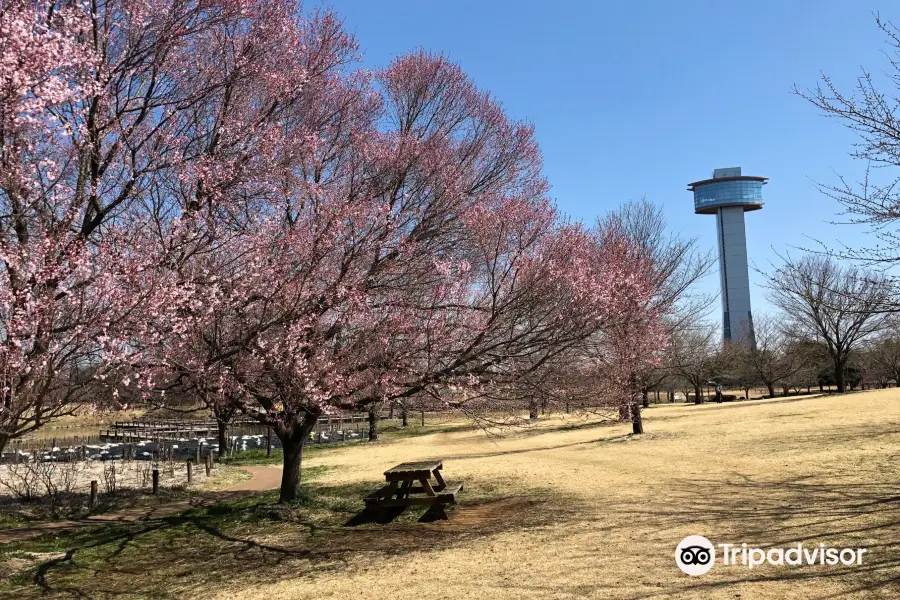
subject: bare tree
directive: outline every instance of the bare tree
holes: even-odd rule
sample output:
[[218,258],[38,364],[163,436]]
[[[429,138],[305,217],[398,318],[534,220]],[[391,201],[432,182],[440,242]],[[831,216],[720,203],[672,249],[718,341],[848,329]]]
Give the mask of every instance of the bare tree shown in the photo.
[[802,338],[790,333],[788,337],[787,352],[790,358],[796,358],[799,362],[799,367],[793,374],[788,377],[788,383],[790,387],[798,391],[804,387],[807,392],[811,392],[811,387],[818,384],[817,371],[817,365],[829,362],[829,357],[824,345],[807,338]]
[[718,349],[716,341],[717,335],[714,327],[707,325],[699,326],[684,326],[675,331],[671,339],[669,350],[669,357],[673,372],[685,380],[694,390],[694,401],[696,405],[702,403],[702,388],[716,372],[716,361]]
[[839,392],[846,392],[846,369],[851,352],[863,341],[883,327],[885,316],[881,311],[888,299],[890,286],[884,276],[853,267],[841,266],[833,258],[809,255],[797,260],[789,260],[770,276],[768,285],[770,301],[785,313],[785,324],[800,336],[823,341],[833,364],[835,382]]
[[749,398],[750,389],[758,383],[758,378],[750,366],[747,359],[748,346],[743,343],[726,341],[719,350],[714,357],[714,369],[717,382],[724,383],[733,387],[739,387],[744,390],[745,398]]
[[888,321],[884,330],[874,339],[867,352],[869,361],[877,379],[884,388],[892,378],[900,386],[900,320],[893,316]]
[[797,350],[798,349],[791,338],[792,333],[783,326],[783,319],[773,317],[769,315],[764,315],[754,320],[755,348],[740,346],[740,359],[744,361],[753,379],[765,385],[770,397],[775,396],[775,385],[781,382],[786,382],[799,372],[807,363],[805,355]]
[[[837,184],[820,184],[820,190],[843,205],[844,223],[867,226],[876,243],[863,247],[848,247],[830,248],[824,242],[829,254],[861,262],[862,266],[889,268],[900,262],[900,186],[900,178],[896,170],[900,165],[900,63],[900,27],[875,15],[876,24],[885,36],[888,47],[885,54],[889,64],[881,77],[863,69],[852,91],[842,91],[826,73],[814,89],[803,90],[795,86],[795,93],[815,106],[827,117],[835,119],[859,136],[850,155],[867,162],[867,167],[860,181],[854,182],[841,175]],[[883,310],[897,312],[900,308],[894,296],[884,298]],[[896,277],[890,277],[893,286],[900,284]]]
[[671,367],[665,360],[662,364],[647,370],[640,375],[638,382],[641,389],[642,399],[642,404],[644,408],[649,407],[649,392],[654,389],[657,390],[657,397],[659,388],[665,381],[671,377]]

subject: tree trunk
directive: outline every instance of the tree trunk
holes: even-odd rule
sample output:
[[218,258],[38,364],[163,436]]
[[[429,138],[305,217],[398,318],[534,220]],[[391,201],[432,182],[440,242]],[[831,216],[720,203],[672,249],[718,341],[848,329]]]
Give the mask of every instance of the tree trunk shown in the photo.
[[530,408],[529,417],[532,420],[536,420],[538,417],[538,406],[536,402],[532,401],[530,404]]
[[0,434],[0,454],[1,456],[6,446],[10,439],[10,436],[6,434]]
[[302,455],[304,446],[310,433],[317,421],[318,415],[306,415],[302,417],[302,421],[294,421],[290,429],[286,429],[282,425],[274,429],[282,444],[283,450],[283,471],[279,499],[279,503],[291,502],[296,499],[301,479]]
[[767,383],[768,394],[771,399],[775,396],[774,385],[773,383]]
[[789,386],[787,385],[782,384],[783,396],[787,397],[789,394]]
[[401,405],[401,418],[403,428],[408,426],[408,412],[407,408],[405,404]]
[[695,395],[695,399],[694,403],[698,405],[702,403],[702,393],[701,386],[695,384],[694,389]]
[[643,388],[642,391],[642,404],[643,408],[648,408],[649,406],[649,391],[647,388]]
[[296,499],[301,479],[301,472],[303,448],[305,442],[304,438],[297,441],[292,440],[286,443],[282,441],[283,449],[283,469],[280,493],[279,498],[279,503],[286,503],[291,502]]
[[229,453],[229,441],[227,435],[227,424],[223,419],[219,418],[217,419],[218,437],[218,441],[219,449],[218,453],[220,458],[228,457]]
[[378,415],[375,409],[369,409],[368,413],[369,435],[369,441],[377,441],[378,437]]
[[835,378],[837,390],[838,393],[842,393],[846,392],[846,383],[845,378],[844,365],[839,361],[835,361]]
[[634,402],[632,408],[632,415],[633,435],[642,434],[644,433],[641,414],[641,406],[638,402]]

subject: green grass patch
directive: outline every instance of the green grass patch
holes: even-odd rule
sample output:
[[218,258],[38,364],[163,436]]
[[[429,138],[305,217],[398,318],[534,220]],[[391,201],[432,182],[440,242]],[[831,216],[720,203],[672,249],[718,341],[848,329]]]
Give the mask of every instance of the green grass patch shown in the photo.
[[248,450],[234,453],[227,457],[218,459],[221,463],[234,466],[244,466],[267,465],[282,464],[283,460],[283,453],[281,449],[273,449],[271,455],[267,455],[266,450]]
[[[283,463],[283,450],[278,448],[272,450],[271,455],[267,455],[266,450],[249,450],[235,453],[218,461],[224,464],[234,466],[246,466],[279,465]],[[366,442],[335,442],[324,444],[310,444],[304,447],[303,454],[304,460],[317,456],[329,451],[337,451],[347,447]]]
[[[204,595],[216,586],[240,581],[241,585],[274,581],[300,572],[313,576],[317,571],[339,568],[345,557],[361,552],[396,553],[428,548],[434,541],[423,535],[417,522],[428,507],[410,507],[389,522],[370,522],[347,528],[365,509],[363,498],[384,483],[375,471],[372,479],[343,485],[320,481],[328,466],[320,465],[303,467],[303,480],[296,500],[286,505],[277,504],[278,490],[254,493],[195,508],[174,516],[145,521],[111,524],[48,535],[0,546],[0,598],[111,597],[119,595],[138,598],[183,598]],[[472,426],[452,424],[383,428],[381,440],[387,441],[428,434],[461,431]],[[282,451],[276,448],[268,457],[263,449],[237,453],[221,462],[232,467],[282,464]],[[480,502],[505,495],[506,487],[495,483],[493,487],[463,492],[467,501]],[[306,459],[322,453],[337,451],[363,442],[311,444],[303,450]]]
[[[172,598],[195,597],[208,593],[212,586],[238,581],[242,584],[271,581],[303,571],[308,574],[335,568],[340,557],[362,551],[391,553],[424,549],[432,542],[416,522],[428,507],[411,507],[387,524],[373,522],[353,527],[344,527],[364,510],[363,498],[383,483],[376,479],[344,484],[325,483],[319,480],[326,466],[304,468],[304,478],[296,501],[280,506],[277,489],[194,508],[179,515],[147,521],[105,525],[8,544],[0,549],[0,597],[31,598],[124,596],[144,598]],[[466,501],[480,502],[508,491],[502,486],[467,494]]]
[[30,598],[81,595],[94,598],[100,579],[105,594],[147,598],[191,597],[204,591],[207,582],[230,580],[236,576],[251,579],[271,577],[281,560],[300,559],[325,551],[334,531],[343,531],[342,525],[363,508],[362,498],[377,482],[330,486],[316,484],[314,480],[325,468],[306,468],[298,499],[287,505],[277,505],[278,491],[272,490],[189,510],[179,515],[148,521],[99,526],[56,535],[48,535],[0,547],[0,574],[4,565],[19,564],[19,570],[0,579],[0,597]]

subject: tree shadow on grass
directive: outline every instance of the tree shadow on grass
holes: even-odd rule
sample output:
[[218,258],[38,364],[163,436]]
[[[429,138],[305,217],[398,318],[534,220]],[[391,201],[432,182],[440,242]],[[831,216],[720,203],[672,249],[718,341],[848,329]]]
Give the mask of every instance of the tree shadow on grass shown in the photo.
[[430,523],[449,520],[448,510],[453,509],[440,504],[435,504],[427,507],[372,507],[368,506],[358,513],[352,516],[343,526],[348,527],[355,527],[363,525],[386,525],[393,522],[399,517],[408,512],[415,512],[418,517],[417,522],[422,523]]
[[501,457],[505,456],[546,452],[550,452],[561,449],[581,447],[587,448],[607,444],[629,441],[649,441],[657,439],[668,439],[676,436],[669,432],[658,434],[654,432],[643,434],[635,434],[631,433],[619,434],[612,434],[607,437],[548,445],[504,450],[500,449],[485,452],[452,454],[446,453],[442,454],[444,461],[464,460]]
[[387,525],[364,525],[352,528],[342,527],[346,520],[362,506],[362,498],[373,483],[346,485],[304,485],[305,491],[293,506],[274,505],[275,492],[259,494],[195,509],[176,516],[149,521],[117,524],[52,537],[48,536],[5,546],[0,554],[9,556],[52,552],[57,554],[0,584],[0,597],[12,590],[15,598],[92,597],[120,597],[143,598],[196,597],[237,581],[246,586],[346,568],[346,562],[362,553],[392,555],[442,550],[479,536],[489,536],[508,530],[544,526],[555,518],[555,512],[542,509],[547,499],[531,496],[517,499],[463,498],[449,521],[418,523],[410,521],[419,513],[402,517]]
[[350,518],[344,525],[347,527],[354,527],[362,525],[369,525],[378,524],[385,525],[390,523],[406,511],[406,507],[393,507],[375,508],[367,507]]
[[691,577],[683,586],[627,597],[631,599],[678,597],[688,591],[702,598],[716,590],[747,583],[809,581],[833,582],[832,586],[822,586],[821,594],[807,597],[823,600],[861,594],[873,598],[900,598],[900,489],[895,485],[876,483],[821,483],[808,476],[774,480],[735,475],[727,480],[695,479],[678,481],[667,490],[667,495],[642,506],[615,505],[607,507],[604,515],[638,519],[652,519],[655,525],[654,542],[675,547],[689,525],[692,534],[706,535],[714,543],[733,543],[762,548],[787,548],[801,543],[808,548],[817,548],[821,542],[828,548],[868,548],[862,565],[804,566],[750,570],[745,566],[723,566],[719,557],[715,569],[717,577]]
[[753,452],[770,453],[782,451],[788,448],[803,448],[828,447],[835,439],[840,440],[844,443],[860,440],[866,442],[877,440],[891,441],[900,440],[900,425],[890,419],[876,424],[867,423],[848,425],[830,425],[829,427],[811,431],[793,431],[788,438],[754,439]]

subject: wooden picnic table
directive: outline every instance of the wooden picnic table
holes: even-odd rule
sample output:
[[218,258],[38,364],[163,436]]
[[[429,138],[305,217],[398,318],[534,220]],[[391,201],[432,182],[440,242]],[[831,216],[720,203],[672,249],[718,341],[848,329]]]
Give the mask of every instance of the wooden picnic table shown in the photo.
[[[443,460],[422,461],[402,463],[384,472],[387,484],[365,498],[367,507],[404,507],[414,505],[455,504],[455,495],[463,489],[463,484],[447,484],[440,473],[443,466]],[[430,482],[433,476],[435,483]]]

